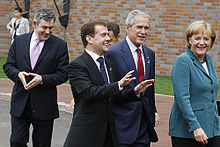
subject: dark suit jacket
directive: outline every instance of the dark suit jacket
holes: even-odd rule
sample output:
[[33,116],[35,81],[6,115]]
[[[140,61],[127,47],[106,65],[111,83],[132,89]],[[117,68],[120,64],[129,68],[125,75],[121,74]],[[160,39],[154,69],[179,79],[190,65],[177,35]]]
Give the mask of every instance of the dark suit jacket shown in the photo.
[[[11,108],[10,113],[15,117],[21,116],[23,112],[28,99],[29,97],[34,118],[42,120],[48,120],[57,118],[59,116],[57,100],[57,92],[56,85],[64,83],[68,78],[67,70],[68,62],[68,51],[66,42],[53,35],[46,41],[36,64],[34,69],[32,71],[30,60],[30,42],[32,33],[29,33],[16,37],[9,51],[7,60],[3,67],[5,73],[15,84],[12,91],[11,102]],[[42,84],[35,87],[29,90],[25,90],[22,83],[18,77],[18,73],[22,71],[36,73],[42,76]]]
[[[116,129],[118,136],[119,143],[130,144],[135,141],[137,137],[142,115],[142,104],[146,113],[146,118],[148,126],[149,133],[149,137],[150,141],[158,141],[156,133],[154,129],[155,115],[156,108],[155,105],[155,101],[154,86],[151,86],[145,90],[141,95],[143,101],[138,101],[114,106],[113,109],[115,117]],[[127,89],[135,87],[139,82],[136,68],[134,60],[126,39],[109,47],[109,50],[106,55],[107,58],[114,62],[116,66],[117,76],[117,80],[123,77],[128,71],[135,70],[135,73],[133,74],[137,79],[133,82],[126,86]],[[155,55],[153,51],[145,46],[143,46],[144,57],[145,61],[145,79],[155,79]]]
[[113,64],[108,59],[106,62],[108,72],[111,84],[104,85],[104,81],[100,72],[95,63],[89,54],[85,52],[77,58],[70,64],[69,69],[69,76],[73,95],[75,103],[73,118],[70,130],[64,145],[66,147],[103,147],[104,142],[107,129],[107,125],[109,124],[113,140],[114,146],[117,146],[117,139],[115,129],[113,116],[112,111],[112,103],[119,103],[136,100],[139,100],[132,89],[125,91],[119,91],[118,86],[118,82],[115,81],[115,70]]

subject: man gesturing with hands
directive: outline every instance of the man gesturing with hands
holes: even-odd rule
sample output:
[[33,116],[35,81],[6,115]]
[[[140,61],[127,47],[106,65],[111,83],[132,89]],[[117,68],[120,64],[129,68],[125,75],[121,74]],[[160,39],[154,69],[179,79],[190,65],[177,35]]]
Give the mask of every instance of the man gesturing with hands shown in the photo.
[[63,83],[67,80],[68,51],[66,42],[52,34],[55,21],[55,14],[50,9],[42,8],[35,13],[33,24],[34,30],[32,33],[24,34],[17,37],[14,40],[9,51],[7,60],[3,68],[6,75],[15,83],[12,91],[11,102],[11,136],[10,141],[11,147],[26,147],[29,140],[29,130],[31,124],[33,127],[33,132],[32,137],[33,146],[37,146],[50,147],[52,135],[54,119],[58,118],[59,114],[57,100],[57,91],[56,86]]

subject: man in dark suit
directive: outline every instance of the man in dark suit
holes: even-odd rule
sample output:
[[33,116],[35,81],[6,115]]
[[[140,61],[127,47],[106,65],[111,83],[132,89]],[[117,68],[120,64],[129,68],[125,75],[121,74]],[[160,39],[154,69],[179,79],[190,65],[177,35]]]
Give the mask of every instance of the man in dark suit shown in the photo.
[[[128,15],[126,19],[126,23],[127,37],[122,41],[113,45],[109,48],[109,52],[107,52],[106,57],[115,63],[116,67],[117,76],[117,80],[122,78],[124,74],[131,70],[135,70],[134,75],[137,79],[125,87],[125,88],[129,89],[134,87],[143,80],[155,78],[155,56],[154,51],[147,47],[143,45],[146,40],[150,30],[150,16],[147,14],[139,10],[132,10]],[[157,135],[154,129],[155,124],[155,114],[158,115],[156,112],[155,101],[154,86],[151,86],[145,91],[139,95],[142,99],[141,101],[137,101],[113,106],[113,110],[115,118],[116,131],[118,136],[119,146],[122,147],[137,147],[145,147],[150,146],[150,142],[154,142],[158,140]],[[156,118],[156,122],[158,122],[157,116]]]
[[75,59],[70,65],[68,69],[71,86],[75,104],[73,117],[71,127],[63,147],[117,147],[117,138],[114,125],[114,120],[111,107],[113,103],[120,103],[134,101],[139,99],[136,95],[143,91],[155,81],[153,80],[147,80],[142,82],[134,88],[124,91],[120,89],[137,78],[131,78],[133,71],[127,73],[122,79],[117,82],[115,79],[116,78],[114,65],[108,60],[104,59],[103,53],[108,51],[109,42],[110,40],[108,31],[105,23],[97,21],[93,21],[87,23],[82,26],[81,31],[81,36],[85,49],[84,53],[80,56]]
[[3,68],[6,74],[15,84],[12,91],[11,102],[11,111],[10,109],[11,117],[11,136],[10,141],[11,147],[26,147],[29,140],[29,128],[32,123],[33,129],[32,137],[33,141],[33,146],[42,147],[50,147],[51,145],[52,132],[54,119],[59,117],[59,114],[57,100],[57,91],[56,86],[65,82],[68,78],[67,70],[68,62],[68,51],[66,42],[52,34],[55,21],[55,14],[50,9],[42,8],[35,13],[33,24],[34,30],[33,32],[16,37],[9,51],[7,60]]

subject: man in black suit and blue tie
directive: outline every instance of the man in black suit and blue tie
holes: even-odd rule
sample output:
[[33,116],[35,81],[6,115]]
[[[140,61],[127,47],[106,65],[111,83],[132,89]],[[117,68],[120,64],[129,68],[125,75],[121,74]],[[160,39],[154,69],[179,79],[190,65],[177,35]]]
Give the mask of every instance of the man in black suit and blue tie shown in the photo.
[[10,141],[11,147],[26,147],[29,140],[29,129],[31,124],[33,126],[32,141],[34,147],[50,147],[52,135],[54,119],[58,118],[59,114],[57,100],[57,91],[56,86],[63,83],[68,79],[67,68],[69,62],[67,44],[66,42],[52,34],[55,21],[55,14],[50,9],[42,8],[35,13],[33,24],[34,30],[32,33],[24,34],[16,37],[9,51],[7,61],[3,67],[5,73],[15,84],[12,91],[11,102],[11,136]]
[[112,112],[112,104],[121,103],[140,100],[136,95],[144,91],[147,87],[151,86],[154,80],[146,80],[142,82],[138,85],[132,89],[122,90],[124,86],[125,86],[137,78],[131,78],[133,71],[131,71],[124,75],[124,77],[118,81],[116,81],[115,69],[112,62],[104,58],[103,54],[108,51],[108,48],[110,40],[108,31],[105,22],[94,21],[86,23],[82,26],[81,31],[81,36],[85,49],[84,53],[75,59],[70,65],[68,69],[70,82],[75,103],[73,117],[71,127],[63,147],[116,147],[118,146],[116,134],[114,124],[114,118]]

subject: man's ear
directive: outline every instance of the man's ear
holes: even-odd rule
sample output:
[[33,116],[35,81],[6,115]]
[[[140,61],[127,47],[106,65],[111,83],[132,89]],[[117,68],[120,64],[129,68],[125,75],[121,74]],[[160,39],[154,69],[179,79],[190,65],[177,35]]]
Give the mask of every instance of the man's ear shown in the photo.
[[117,37],[118,42],[121,38],[122,37],[120,33],[119,33]]
[[37,24],[36,21],[32,21],[32,24],[33,28],[36,28]]
[[93,37],[89,36],[91,35],[86,35],[86,39],[88,43],[88,44],[92,44],[93,42]]

